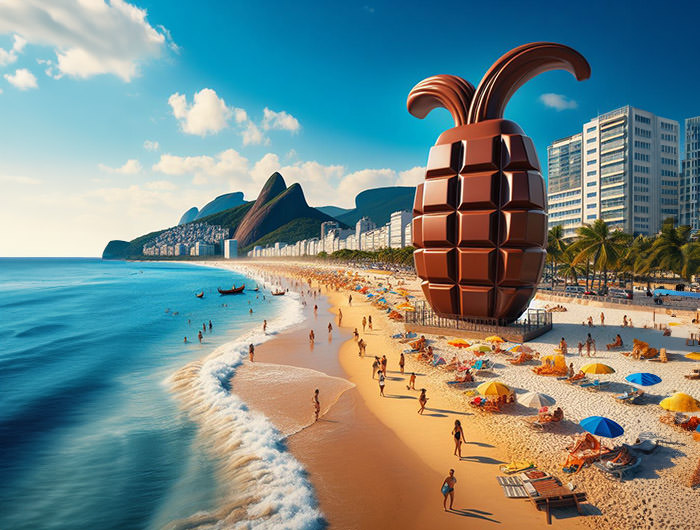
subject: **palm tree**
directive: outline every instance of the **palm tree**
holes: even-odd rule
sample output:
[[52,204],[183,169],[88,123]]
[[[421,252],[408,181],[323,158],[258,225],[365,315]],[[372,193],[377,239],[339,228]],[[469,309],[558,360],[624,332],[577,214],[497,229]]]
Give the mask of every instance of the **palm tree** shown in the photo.
[[557,264],[560,260],[563,254],[567,250],[567,245],[564,239],[564,233],[562,225],[556,225],[548,230],[547,258],[551,265],[551,279],[552,289],[554,286],[554,279],[557,268]]
[[573,245],[573,249],[577,254],[574,261],[576,265],[591,258],[594,269],[602,272],[602,279],[599,278],[599,286],[602,281],[606,291],[607,289],[607,272],[609,268],[616,265],[622,256],[625,248],[630,239],[629,235],[619,230],[611,230],[603,219],[597,219],[591,224],[585,224],[577,229],[578,236],[576,241]]
[[[642,235],[638,235],[631,243],[624,254],[619,265],[621,270],[630,274],[632,282],[641,275],[646,274],[651,270],[656,267],[656,260],[649,260],[652,245],[654,241],[652,238]],[[647,287],[649,287],[649,282],[647,277]]]
[[559,274],[564,278],[566,283],[568,284],[568,279],[571,278],[574,286],[578,284],[578,276],[586,271],[581,265],[574,264],[576,257],[576,252],[569,247],[560,255],[560,264],[558,268]]
[[661,232],[651,246],[651,251],[648,258],[649,264],[656,263],[659,269],[671,271],[688,281],[700,270],[700,244],[691,240],[692,230],[690,226],[685,225],[676,227],[674,218],[667,218],[663,223]]

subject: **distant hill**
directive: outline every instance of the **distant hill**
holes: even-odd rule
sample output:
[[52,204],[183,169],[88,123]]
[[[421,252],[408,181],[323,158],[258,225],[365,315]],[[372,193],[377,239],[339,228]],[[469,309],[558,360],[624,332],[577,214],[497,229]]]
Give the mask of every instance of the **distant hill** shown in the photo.
[[389,222],[391,213],[401,210],[405,210],[412,211],[415,192],[415,187],[404,187],[396,186],[394,187],[385,187],[366,190],[357,195],[355,199],[356,207],[348,212],[340,215],[336,217],[340,222],[352,226],[362,217],[369,217],[377,226],[381,226]]
[[180,225],[207,217],[214,214],[237,207],[245,203],[243,192],[234,192],[232,193],[224,194],[217,197],[208,203],[200,210],[196,207],[192,207],[183,214],[178,224]]
[[352,209],[341,208],[334,206],[324,206],[320,207],[316,207],[316,209],[327,215],[328,215],[337,219],[340,215],[346,214],[352,211]]

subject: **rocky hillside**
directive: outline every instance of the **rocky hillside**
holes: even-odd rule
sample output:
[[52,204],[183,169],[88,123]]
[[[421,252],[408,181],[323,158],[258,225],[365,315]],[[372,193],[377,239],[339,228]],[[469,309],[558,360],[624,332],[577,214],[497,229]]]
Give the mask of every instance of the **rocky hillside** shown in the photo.
[[345,224],[352,226],[362,217],[369,217],[377,226],[381,226],[387,223],[390,219],[391,213],[401,210],[405,210],[412,211],[415,192],[415,187],[403,187],[395,186],[366,190],[357,195],[355,199],[356,208],[347,212],[339,215],[335,218]]
[[192,207],[183,214],[178,224],[182,225],[196,220],[200,220],[211,215],[243,205],[245,202],[243,192],[234,192],[232,193],[224,194],[217,197],[208,203],[200,210],[196,207]]

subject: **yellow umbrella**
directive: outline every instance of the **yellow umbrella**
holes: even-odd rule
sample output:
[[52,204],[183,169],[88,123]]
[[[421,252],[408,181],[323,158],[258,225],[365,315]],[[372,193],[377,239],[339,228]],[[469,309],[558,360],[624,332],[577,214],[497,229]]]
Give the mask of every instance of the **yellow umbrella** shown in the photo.
[[582,367],[581,369],[584,373],[593,374],[610,374],[615,373],[615,370],[611,367],[607,365],[600,363],[591,363]]
[[483,383],[477,387],[477,391],[482,395],[487,396],[497,396],[508,395],[512,394],[512,390],[506,385],[500,382],[495,381]]
[[660,402],[660,406],[666,410],[673,412],[691,412],[700,410],[700,402],[699,402],[691,396],[681,392],[677,392],[671,396],[664,399]]
[[693,352],[686,354],[685,357],[692,360],[700,360],[700,352]]
[[506,342],[505,340],[498,336],[497,336],[493,335],[495,336],[490,336],[484,339],[487,342],[499,342],[501,343]]

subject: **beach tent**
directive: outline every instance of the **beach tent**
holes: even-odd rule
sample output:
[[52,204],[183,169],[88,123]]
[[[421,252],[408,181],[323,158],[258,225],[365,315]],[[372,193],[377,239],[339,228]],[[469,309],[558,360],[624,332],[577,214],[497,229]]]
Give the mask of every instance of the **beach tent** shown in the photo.
[[691,396],[681,392],[677,392],[671,396],[664,399],[660,402],[660,406],[667,411],[676,412],[692,412],[700,410],[700,403]]
[[588,374],[610,374],[615,373],[615,370],[611,367],[607,365],[600,363],[591,363],[582,367],[581,371]]
[[634,374],[627,375],[625,379],[629,382],[635,385],[642,386],[649,386],[657,384],[663,380],[659,376],[649,373],[634,373]]
[[616,438],[624,433],[624,429],[618,424],[612,420],[601,416],[592,416],[584,419],[579,423],[583,429],[592,434],[609,438]]
[[552,406],[557,402],[553,398],[545,394],[540,393],[536,392],[528,392],[517,398],[517,401],[521,404],[526,407],[533,408],[538,408]]
[[693,352],[686,354],[685,357],[692,360],[700,360],[700,352]]
[[506,385],[500,382],[496,381],[486,382],[481,384],[477,387],[477,391],[481,394],[485,396],[500,396],[509,395],[514,392]]

